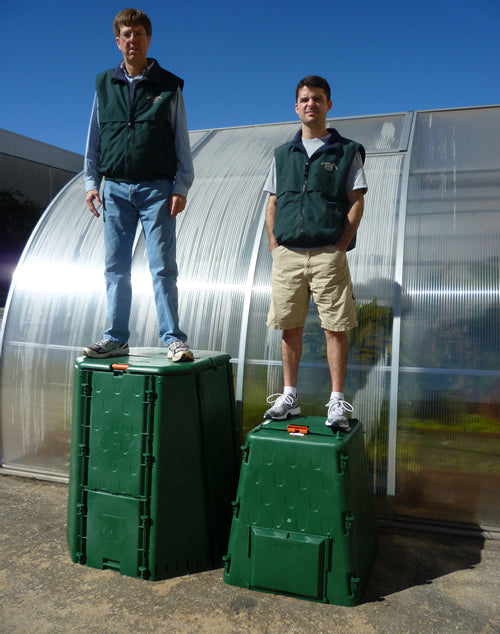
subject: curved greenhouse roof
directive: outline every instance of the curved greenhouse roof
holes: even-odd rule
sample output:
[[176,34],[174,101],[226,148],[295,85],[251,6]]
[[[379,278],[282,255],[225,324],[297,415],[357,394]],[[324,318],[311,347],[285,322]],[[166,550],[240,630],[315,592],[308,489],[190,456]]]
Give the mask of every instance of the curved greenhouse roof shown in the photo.
[[[500,528],[500,462],[498,444],[500,414],[499,319],[500,275],[500,106],[419,112],[329,120],[343,135],[361,141],[367,150],[366,170],[369,188],[356,248],[349,256],[360,325],[351,335],[345,394],[365,428],[370,470],[378,511],[427,520],[463,522],[484,527]],[[234,367],[236,392],[244,432],[261,422],[267,394],[281,390],[280,333],[266,329],[265,322],[270,296],[271,261],[264,226],[266,198],[262,190],[274,148],[293,136],[299,124],[291,123],[190,132],[196,176],[185,213],[177,219],[181,325],[195,350],[215,350],[230,353]],[[2,326],[0,441],[3,468],[66,475],[68,470],[73,366],[82,346],[100,338],[106,321],[102,226],[86,209],[83,179],[81,173],[54,199],[34,231],[15,274]],[[304,348],[299,378],[302,411],[307,415],[324,415],[329,393],[329,375],[325,360],[323,336],[313,306],[304,333]],[[133,262],[132,348],[159,346],[156,316],[142,232],[137,232]]]

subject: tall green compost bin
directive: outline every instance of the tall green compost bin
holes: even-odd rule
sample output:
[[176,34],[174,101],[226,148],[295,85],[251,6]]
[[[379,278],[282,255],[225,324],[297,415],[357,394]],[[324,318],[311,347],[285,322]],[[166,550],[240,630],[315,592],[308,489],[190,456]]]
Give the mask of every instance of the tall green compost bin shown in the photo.
[[196,358],[193,363],[172,363],[165,354],[150,353],[141,355],[97,360],[84,357],[77,359],[75,367],[67,531],[67,542],[73,561],[100,569],[114,569],[125,575],[155,580],[211,569],[219,565],[226,550],[237,480],[236,448],[238,444],[236,429],[232,370],[229,355],[214,353]]

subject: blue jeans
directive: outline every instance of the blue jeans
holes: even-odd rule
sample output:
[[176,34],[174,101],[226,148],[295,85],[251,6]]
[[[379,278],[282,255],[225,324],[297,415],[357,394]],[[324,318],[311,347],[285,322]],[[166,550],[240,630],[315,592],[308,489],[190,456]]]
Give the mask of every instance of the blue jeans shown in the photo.
[[176,260],[176,218],[171,218],[169,201],[172,190],[172,183],[166,179],[135,184],[106,181],[104,186],[103,201],[105,260],[105,275],[110,326],[104,333],[104,337],[122,343],[128,341],[130,333],[129,328],[132,294],[131,276],[132,252],[138,220],[141,222],[144,232],[157,312],[160,339],[166,345],[176,340],[187,341],[187,336],[179,328],[177,278],[178,272]]

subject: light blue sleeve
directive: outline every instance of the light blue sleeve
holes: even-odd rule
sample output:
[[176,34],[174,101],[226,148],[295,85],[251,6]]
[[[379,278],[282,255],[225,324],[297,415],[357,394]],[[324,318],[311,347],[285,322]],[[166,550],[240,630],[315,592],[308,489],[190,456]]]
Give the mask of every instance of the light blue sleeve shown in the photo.
[[189,188],[190,188],[194,179],[194,169],[193,165],[184,102],[182,92],[178,87],[176,98],[172,100],[171,122],[174,133],[175,147],[177,159],[177,170],[173,190],[173,194],[177,194],[187,196]]
[[101,179],[98,169],[98,153],[100,130],[99,125],[97,92],[94,99],[87,137],[87,141],[84,162],[84,171],[85,189],[87,192],[94,189],[99,190]]

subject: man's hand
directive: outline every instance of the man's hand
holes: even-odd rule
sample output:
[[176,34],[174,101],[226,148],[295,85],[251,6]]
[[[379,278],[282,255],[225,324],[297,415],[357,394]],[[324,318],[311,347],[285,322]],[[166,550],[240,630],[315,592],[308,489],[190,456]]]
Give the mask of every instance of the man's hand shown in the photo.
[[170,214],[172,218],[176,217],[179,213],[183,211],[186,205],[186,197],[182,195],[177,194],[173,194],[170,198]]
[[98,218],[100,217],[100,213],[98,212],[94,203],[98,206],[102,206],[102,203],[99,194],[98,190],[89,190],[86,195],[85,201],[87,206],[89,210],[94,216]]

